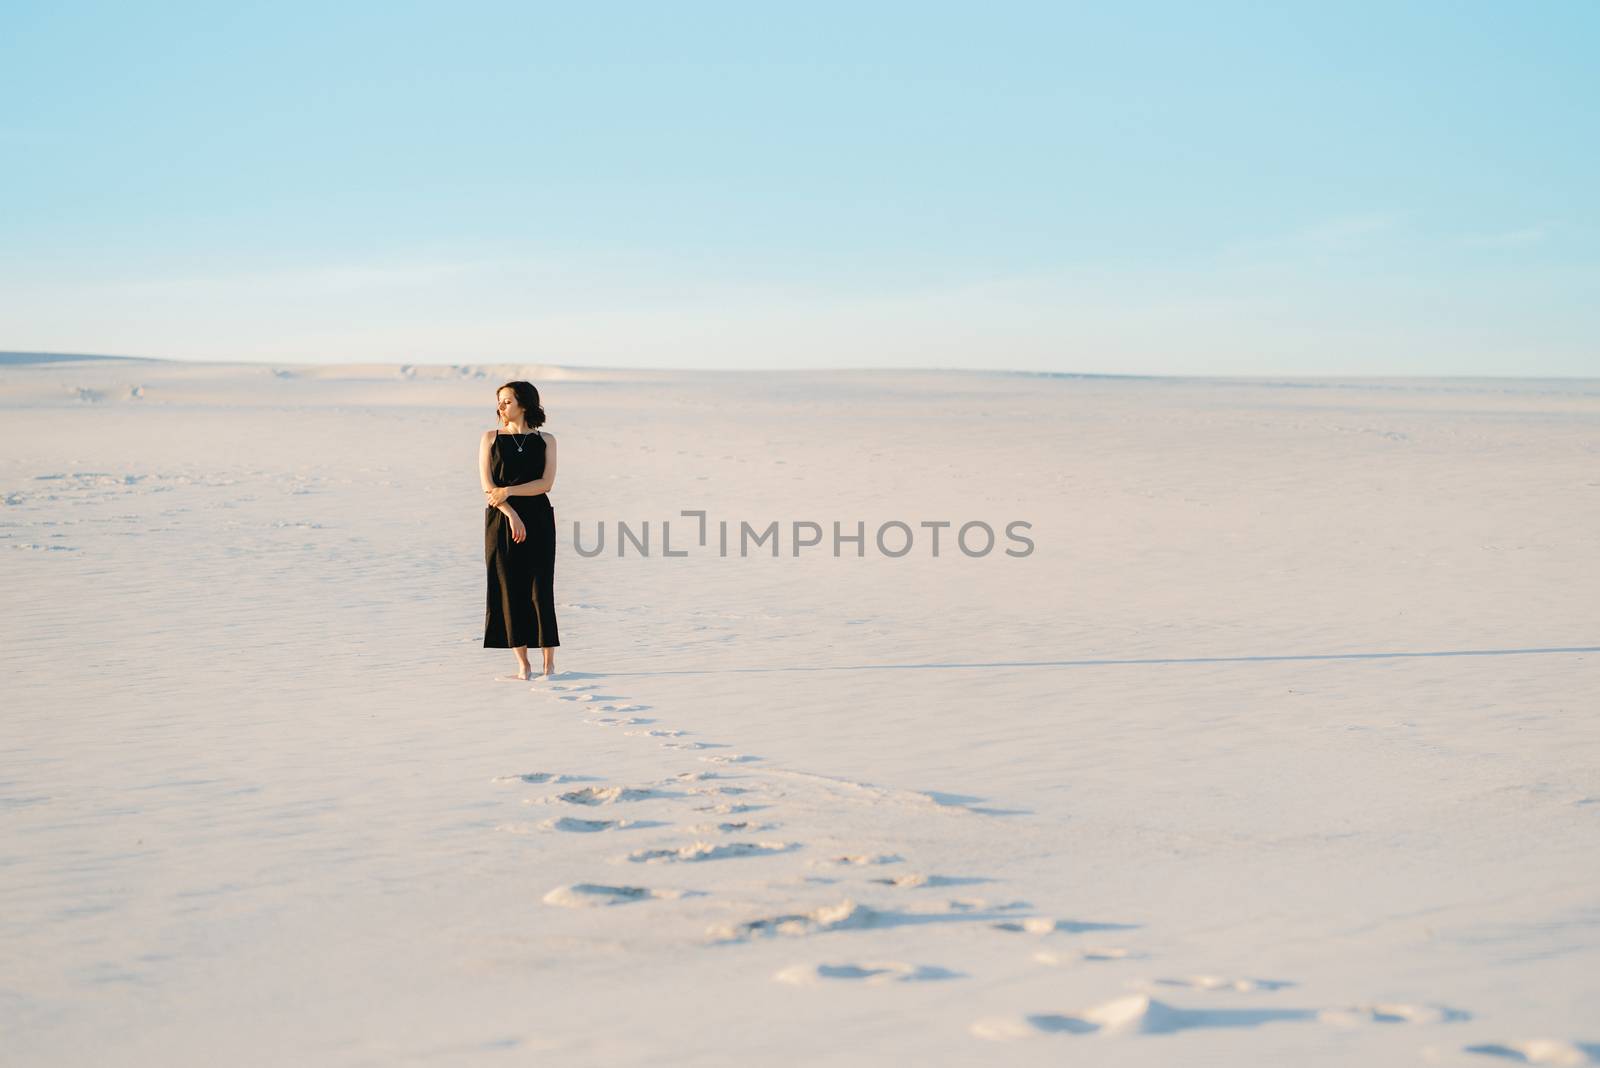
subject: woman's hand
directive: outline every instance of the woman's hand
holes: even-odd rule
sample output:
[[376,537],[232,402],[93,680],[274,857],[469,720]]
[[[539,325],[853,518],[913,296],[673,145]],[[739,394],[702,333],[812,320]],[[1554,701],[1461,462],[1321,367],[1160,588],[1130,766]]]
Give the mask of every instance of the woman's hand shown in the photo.
[[525,525],[519,515],[513,513],[509,518],[512,540],[517,543],[523,542],[526,537],[526,530]]
[[496,487],[486,491],[485,490],[488,501],[490,507],[498,508],[506,500],[509,495],[509,487]]

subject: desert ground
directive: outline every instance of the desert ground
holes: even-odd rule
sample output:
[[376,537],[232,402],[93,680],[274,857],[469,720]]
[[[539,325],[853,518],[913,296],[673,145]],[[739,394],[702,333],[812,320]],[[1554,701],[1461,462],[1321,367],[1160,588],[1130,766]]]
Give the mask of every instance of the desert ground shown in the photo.
[[[1600,380],[1191,379],[955,372],[649,372],[536,365],[270,365],[10,356],[0,363],[0,666],[5,680],[0,779],[0,1062],[18,1065],[967,1065],[1463,1065],[1600,1062]],[[494,388],[513,377],[536,383],[558,444],[557,676],[507,684],[511,653],[483,647],[485,576],[477,436],[494,425]],[[650,529],[648,556],[618,537]],[[741,552],[740,529],[777,534]]]

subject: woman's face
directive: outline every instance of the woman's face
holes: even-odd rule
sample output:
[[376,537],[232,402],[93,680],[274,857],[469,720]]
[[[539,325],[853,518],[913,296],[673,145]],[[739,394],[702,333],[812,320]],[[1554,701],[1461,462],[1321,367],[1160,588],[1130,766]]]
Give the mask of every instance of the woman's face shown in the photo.
[[503,423],[518,422],[522,420],[523,410],[517,401],[514,391],[508,388],[503,388],[497,394],[497,403],[500,417]]

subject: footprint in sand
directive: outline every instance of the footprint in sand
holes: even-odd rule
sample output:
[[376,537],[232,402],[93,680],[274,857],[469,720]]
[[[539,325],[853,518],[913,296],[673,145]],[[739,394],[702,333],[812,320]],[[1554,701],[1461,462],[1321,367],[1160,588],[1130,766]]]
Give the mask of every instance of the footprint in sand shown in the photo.
[[[720,785],[707,787],[691,787],[688,792],[697,795],[722,796],[738,796],[751,793],[749,788]],[[709,773],[711,777],[715,777],[715,773]]]
[[[813,867],[836,866],[864,866],[883,865],[903,862],[904,858],[897,854],[860,854],[856,855],[841,855],[811,862]],[[874,881],[891,882],[891,880],[876,880]]]
[[536,784],[554,784],[595,781],[596,777],[591,776],[541,772],[526,773],[496,776],[489,781],[494,784],[513,784],[517,783]]
[[1370,1023],[1389,1024],[1399,1023],[1432,1024],[1470,1019],[1470,1013],[1438,1005],[1395,1003],[1374,1003],[1321,1010],[1317,1017],[1321,1022],[1345,1027],[1362,1025]]
[[1290,981],[1247,978],[1230,978],[1214,975],[1195,975],[1184,977],[1167,977],[1150,980],[1148,985],[1155,986],[1178,987],[1204,990],[1261,991],[1270,991],[1287,988],[1296,985]]
[[1090,1034],[1113,1035],[1168,1034],[1190,1029],[1210,1027],[1248,1027],[1276,1021],[1311,1021],[1317,1017],[1314,1009],[1190,1010],[1175,1007],[1142,995],[1131,995],[1114,999],[1074,1013],[1044,1013],[1005,1017],[989,1017],[976,1021],[969,1029],[974,1036],[999,1041],[1026,1039],[1055,1034]]
[[1006,911],[1018,907],[1018,903],[994,904],[983,898],[953,898],[942,901],[920,901],[906,905],[897,915],[908,917],[948,917],[971,913],[989,913]]
[[[970,922],[988,919],[997,910],[1008,906],[992,906],[980,900],[954,900],[943,902],[932,902],[897,910],[880,910],[859,904],[848,898],[834,905],[825,906],[808,911],[764,917],[742,923],[712,927],[707,933],[712,942],[746,941],[753,938],[780,935],[795,936],[827,931],[901,926],[935,923]],[[785,885],[785,880],[767,883],[771,886]]]
[[992,925],[996,930],[1042,935],[1058,932],[1073,933],[1107,930],[1123,930],[1136,928],[1141,925],[1117,923],[1102,923],[1055,919],[1047,917],[1030,917],[1016,921],[1003,921]]
[[616,886],[587,883],[580,883],[553,888],[541,898],[545,904],[559,907],[580,908],[618,905],[653,899],[675,899],[685,896],[684,891],[655,889],[627,886]]
[[753,762],[764,759],[758,756],[743,754],[720,754],[699,758],[703,761],[720,765],[727,765]]
[[777,842],[740,842],[719,844],[697,841],[688,845],[675,848],[642,849],[629,854],[626,859],[632,862],[696,862],[748,856],[767,855],[789,852],[801,847],[799,843]]
[[729,748],[725,743],[712,743],[700,741],[667,741],[660,743],[661,747],[667,749],[689,751],[719,748]]
[[937,966],[917,965],[896,961],[808,965],[804,964],[794,965],[777,972],[773,977],[775,981],[798,985],[817,985],[828,980],[852,980],[872,983],[933,981],[965,977],[963,973]]
[[725,834],[734,833],[752,833],[777,829],[778,824],[770,823],[758,823],[753,821],[743,820],[741,821],[726,821],[715,823],[705,823],[693,825],[686,829],[692,833],[699,834],[721,833]]
[[[637,801],[661,797],[674,796],[647,788],[619,787],[586,787],[557,795],[555,799],[567,803],[590,806]],[[550,799],[535,799],[530,803],[544,803]]]
[[631,737],[654,737],[675,738],[681,736],[687,732],[675,729],[645,728],[647,729],[625,731],[623,735]]
[[1129,959],[1138,955],[1125,948],[1117,947],[1083,947],[1078,949],[1056,950],[1042,950],[1033,954],[1033,961],[1050,966],[1068,966],[1078,964]]
[[771,806],[734,802],[723,802],[715,804],[699,806],[694,811],[711,813],[717,815],[737,815],[765,809]]
[[1514,1042],[1481,1044],[1463,1047],[1465,1052],[1499,1057],[1517,1063],[1549,1065],[1571,1068],[1600,1064],[1600,1043],[1577,1043],[1553,1039],[1532,1039]]
[[776,915],[733,924],[715,926],[709,929],[708,936],[713,942],[730,942],[747,941],[753,938],[777,936],[797,936],[819,931],[867,928],[873,926],[880,918],[876,911],[846,899],[834,905],[820,907],[806,912]]
[[958,814],[973,814],[1003,816],[1024,814],[1026,810],[980,807],[981,798],[938,791],[920,791],[881,787],[871,783],[787,769],[766,768],[764,774],[809,783],[844,800],[871,805],[893,804],[930,811]]
[[971,877],[932,875],[920,873],[906,873],[899,876],[874,878],[869,881],[902,889],[910,889],[927,887],[931,888],[979,884],[993,881],[985,877]]
[[1007,1017],[988,1017],[975,1022],[970,1029],[975,1036],[996,1040],[1024,1039],[1051,1034],[1088,1034],[1121,1035],[1168,1034],[1191,1029],[1253,1027],[1275,1022],[1317,1022],[1350,1025],[1372,1022],[1436,1023],[1467,1019],[1467,1014],[1439,1006],[1397,1005],[1367,1005],[1341,1009],[1275,1008],[1219,1009],[1190,1009],[1177,1007],[1140,994],[1116,998],[1074,1013],[1046,1013]]
[[584,819],[573,817],[555,817],[542,822],[539,826],[545,829],[578,833],[587,833],[634,828],[639,829],[664,825],[661,821],[646,821],[626,819],[606,820]]

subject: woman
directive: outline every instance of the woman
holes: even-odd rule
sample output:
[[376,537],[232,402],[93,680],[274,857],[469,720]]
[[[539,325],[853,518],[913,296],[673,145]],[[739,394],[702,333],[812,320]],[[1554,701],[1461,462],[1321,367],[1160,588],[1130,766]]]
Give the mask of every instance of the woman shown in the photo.
[[556,473],[556,440],[536,429],[546,421],[537,389],[526,381],[511,381],[496,390],[500,427],[483,434],[479,454],[480,481],[488,501],[485,518],[485,554],[488,574],[487,605],[484,648],[513,648],[520,668],[515,675],[499,677],[507,682],[533,678],[527,652],[530,645],[543,649],[543,674],[548,677],[554,673],[554,650],[559,644],[552,589],[555,549],[554,513],[548,495]]

